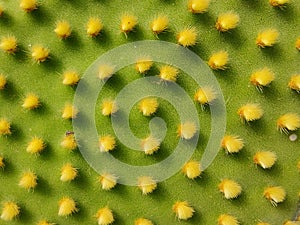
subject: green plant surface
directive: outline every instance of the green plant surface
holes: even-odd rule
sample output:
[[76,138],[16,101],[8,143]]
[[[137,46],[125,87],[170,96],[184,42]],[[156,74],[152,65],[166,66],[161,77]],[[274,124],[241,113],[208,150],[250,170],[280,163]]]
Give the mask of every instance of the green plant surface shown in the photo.
[[[41,2],[38,9],[30,13],[23,12],[19,7],[19,1],[0,1],[5,10],[4,15],[0,19],[0,36],[14,35],[18,41],[18,52],[13,55],[0,52],[0,72],[7,77],[8,83],[5,89],[0,91],[0,117],[7,118],[12,124],[12,135],[0,137],[0,155],[4,155],[6,167],[0,171],[0,202],[11,200],[17,202],[21,208],[21,213],[17,219],[8,223],[18,225],[36,224],[43,218],[60,225],[69,224],[96,224],[95,215],[98,209],[107,205],[113,210],[116,225],[133,224],[135,219],[141,217],[149,218],[156,224],[216,224],[219,214],[228,213],[237,217],[241,224],[255,224],[261,220],[274,224],[280,224],[293,217],[296,207],[300,183],[297,163],[300,159],[299,137],[294,143],[276,129],[276,121],[283,113],[300,111],[300,95],[287,87],[291,75],[299,73],[300,52],[293,47],[299,34],[296,28],[300,23],[300,2],[294,0],[284,10],[272,8],[266,0],[213,0],[206,14],[194,15],[188,11],[186,1],[174,0],[133,1],[125,0],[54,0]],[[73,100],[75,89],[62,85],[62,74],[65,70],[74,69],[83,74],[90,64],[102,54],[122,44],[139,40],[157,39],[151,32],[149,25],[152,19],[161,14],[168,16],[170,23],[168,31],[158,36],[162,40],[176,43],[176,33],[185,27],[192,26],[196,27],[198,34],[198,43],[190,49],[206,61],[212,53],[223,49],[229,52],[230,60],[229,68],[223,71],[213,71],[222,89],[227,109],[227,133],[239,135],[245,142],[245,146],[239,154],[228,155],[221,149],[214,161],[203,173],[200,178],[189,180],[180,171],[169,179],[158,184],[158,189],[145,197],[137,187],[118,185],[110,191],[102,191],[97,181],[98,175],[85,161],[78,150],[70,153],[59,146],[67,130],[72,130],[72,122],[61,119],[62,110],[65,104]],[[165,120],[168,126],[167,137],[159,151],[153,156],[147,156],[131,150],[117,141],[118,148],[112,154],[122,161],[136,165],[148,165],[166,158],[172,151],[177,142],[176,132],[179,121],[175,109],[166,101],[159,99],[161,105],[157,114]],[[99,134],[113,132],[109,118],[101,115],[100,106],[102,99],[114,97],[128,83],[140,77],[132,66],[117,72],[108,82],[99,97],[96,107],[96,120]],[[210,115],[208,107],[204,112],[195,102],[201,123],[201,132],[198,146],[192,158],[200,161],[210,134]],[[242,123],[236,112],[239,107],[249,102],[260,103],[265,112],[262,120],[249,124]],[[250,73],[267,66],[274,71],[276,78],[272,84],[261,93],[249,82]],[[237,28],[229,32],[221,33],[214,28],[217,15],[231,10],[239,14],[241,22]],[[276,28],[280,33],[279,42],[274,47],[261,49],[254,44],[258,32],[266,28]],[[240,183],[243,189],[241,196],[233,200],[226,200],[218,189],[218,185],[223,178],[231,178]],[[271,169],[264,170],[254,165],[252,157],[259,150],[275,151],[279,159]],[[262,196],[264,188],[271,185],[279,185],[284,187],[287,193],[287,199],[275,207]],[[147,126],[149,119],[142,117],[135,105],[130,115],[132,132],[142,138],[148,134]],[[192,218],[186,221],[179,221],[172,211],[172,205],[178,200],[187,200],[194,208],[196,212]],[[72,197],[78,204],[79,212],[69,217],[58,217],[58,201],[65,196]],[[123,12],[133,13],[138,19],[138,26],[126,39],[119,29],[120,18]],[[37,173],[39,185],[31,192],[17,186],[22,172],[29,169]],[[31,60],[29,49],[33,44],[41,44],[50,49],[50,59],[39,65]],[[103,22],[104,28],[99,37],[91,38],[86,35],[85,26],[90,16],[98,16]],[[79,171],[79,177],[69,183],[64,183],[59,180],[61,166],[70,161]],[[54,34],[55,21],[65,19],[71,24],[73,31],[71,37],[62,41]],[[26,152],[27,144],[33,136],[42,137],[46,142],[47,148],[38,156]],[[21,107],[23,99],[27,93],[34,93],[39,96],[42,104],[40,108],[30,111],[25,110]],[[181,72],[177,83],[184,88],[192,99],[197,87],[188,75]],[[147,76],[158,75],[159,64],[156,64]],[[7,224],[2,220],[0,224]]]

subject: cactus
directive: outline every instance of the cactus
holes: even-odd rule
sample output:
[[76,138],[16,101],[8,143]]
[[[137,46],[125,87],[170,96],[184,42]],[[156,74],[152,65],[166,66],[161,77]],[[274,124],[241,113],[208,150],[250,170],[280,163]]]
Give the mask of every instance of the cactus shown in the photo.
[[[219,0],[205,1],[171,0],[137,1],[121,0],[99,1],[93,0],[23,1],[0,1],[0,38],[2,42],[0,54],[0,72],[2,81],[0,89],[0,118],[5,122],[0,137],[0,158],[4,159],[5,166],[0,167],[0,207],[1,223],[18,225],[41,224],[162,224],[166,225],[187,224],[251,224],[282,224],[295,218],[300,186],[299,176],[300,160],[299,130],[300,100],[299,90],[300,32],[295,29],[300,23],[300,1],[259,0]],[[185,167],[167,180],[156,183],[155,178],[138,186],[115,185],[119,178],[117,172],[104,171],[100,175],[90,167],[78,150],[82,143],[73,138],[72,119],[81,115],[72,104],[77,84],[88,67],[102,54],[123,44],[149,39],[165,41],[184,46],[199,55],[207,64],[219,83],[226,101],[227,118],[226,137],[241,143],[223,143],[213,163],[203,171],[196,168]],[[114,65],[104,64],[99,66],[97,81],[106,83],[95,106],[95,119],[99,137],[110,134],[115,137],[110,121],[117,110],[110,109],[104,116],[102,102],[114,99],[125,85],[141,77],[160,76],[164,85],[174,82],[183,87],[195,104],[201,123],[200,130],[190,121],[179,121],[176,111],[166,100],[158,98],[145,117],[143,108],[137,103],[132,109],[130,116],[132,133],[141,139],[150,137],[148,128],[149,116],[160,116],[167,123],[168,131],[164,140],[157,140],[159,148],[149,154],[133,151],[114,137],[112,147],[104,150],[103,154],[110,154],[120,161],[138,166],[154,164],[168,157],[180,137],[187,141],[200,133],[199,143],[190,161],[198,165],[209,138],[211,127],[209,105],[214,103],[217,97],[213,87],[200,88],[182,71],[166,63],[152,61],[151,56],[145,55],[135,64],[116,72]],[[19,182],[23,171],[33,171],[36,178],[33,188],[21,188]],[[62,168],[67,162],[76,166],[76,175],[66,182],[61,182]],[[219,186],[223,180],[234,180],[239,189],[226,199],[224,188]],[[22,106],[27,93],[35,93],[41,101],[28,108],[35,110],[25,110]],[[39,148],[29,151],[27,146],[33,138],[42,137]],[[279,200],[270,195],[269,187],[280,187]],[[7,37],[13,38],[14,43],[7,47]],[[6,207],[13,203],[14,211]],[[275,154],[269,155],[257,155],[265,152]],[[273,72],[268,78],[261,76]],[[211,94],[205,96],[205,90],[209,90]],[[148,218],[143,222],[136,222],[142,218]],[[72,143],[63,144],[68,138]],[[285,115],[294,115],[286,120]],[[114,178],[104,177],[105,173]]]

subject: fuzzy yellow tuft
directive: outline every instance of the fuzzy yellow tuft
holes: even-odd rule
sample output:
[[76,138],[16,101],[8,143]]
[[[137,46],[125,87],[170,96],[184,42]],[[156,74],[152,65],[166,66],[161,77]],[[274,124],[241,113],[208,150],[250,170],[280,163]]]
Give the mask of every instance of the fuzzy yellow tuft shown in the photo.
[[116,144],[116,141],[114,137],[110,135],[105,135],[107,136],[103,136],[99,137],[99,144],[100,152],[106,152],[111,151],[115,148]]
[[237,112],[241,119],[247,121],[252,121],[260,119],[263,115],[264,112],[259,104],[251,103],[247,103],[247,104],[239,108]]
[[236,198],[240,195],[242,191],[242,187],[236,182],[232,180],[228,179],[225,179],[218,185],[219,191],[223,193],[225,198],[227,199],[231,199]]
[[67,197],[63,197],[59,202],[59,208],[58,215],[61,216],[68,216],[74,213],[78,212],[78,208],[76,206],[76,202],[71,198]]
[[21,8],[26,12],[30,12],[36,9],[37,9],[38,6],[37,1],[38,0],[21,0],[20,5]]
[[21,187],[25,189],[34,189],[37,185],[37,178],[36,174],[30,171],[23,173],[21,178],[18,184]]
[[275,187],[269,187],[265,188],[263,195],[267,199],[271,202],[273,206],[277,206],[277,203],[283,202],[284,201],[286,197],[286,193],[284,189],[282,187],[278,186],[273,186]]
[[97,75],[100,80],[106,80],[110,78],[114,73],[115,71],[115,67],[107,64],[103,64],[98,67],[98,73]]
[[152,223],[153,222],[149,220],[144,218],[138,218],[137,220],[136,218],[134,225],[155,225]]
[[33,138],[32,138],[30,142],[28,144],[26,150],[29,153],[34,154],[38,154],[44,150],[46,146],[44,142],[41,138],[35,137]]
[[58,21],[56,24],[56,29],[55,27],[54,31],[59,38],[63,39],[68,38],[71,34],[71,28],[70,24],[66,21]]
[[75,71],[69,70],[71,71],[65,71],[63,74],[63,82],[61,82],[65,85],[71,85],[69,86],[75,85],[79,82],[80,78],[79,79],[79,74]]
[[298,114],[294,113],[287,113],[283,115],[277,120],[277,127],[279,130],[284,132],[287,133],[290,131],[294,131],[300,128],[300,116]]
[[152,21],[150,25],[151,29],[154,34],[158,34],[164,31],[168,28],[169,21],[167,17],[165,16],[159,16],[157,17]]
[[118,107],[116,102],[112,100],[103,100],[101,107],[102,113],[102,115],[107,116],[109,116],[117,112],[118,111]]
[[78,170],[71,165],[73,164],[68,163],[64,165],[61,169],[61,173],[60,180],[64,182],[70,181],[74,180],[77,176],[78,174]]
[[2,118],[0,120],[0,135],[10,135],[11,133],[11,126],[10,121],[9,123],[6,119]]
[[202,87],[204,88],[199,88],[196,92],[194,96],[195,101],[199,102],[202,105],[206,105],[211,103],[217,98],[216,93],[213,88],[209,87]]
[[155,180],[151,177],[146,176],[142,176],[138,178],[138,187],[142,192],[143,195],[146,195],[153,192],[157,187],[157,184]]
[[14,202],[12,202],[8,201],[10,202],[5,202],[4,201],[1,215],[1,219],[5,221],[10,221],[17,217],[20,213],[20,207]]
[[207,11],[211,0],[189,0],[188,3],[188,10],[191,12],[196,14],[197,13],[205,13]]
[[291,0],[269,0],[270,5],[274,6],[275,7],[283,7],[287,5],[290,1]]
[[236,217],[226,214],[223,214],[219,216],[218,219],[218,225],[239,225],[239,222]]
[[187,28],[181,31],[177,34],[177,40],[178,44],[183,45],[181,46],[187,47],[195,45],[197,40],[197,32],[195,28],[193,27],[189,28]]
[[194,179],[200,176],[202,172],[201,169],[201,167],[200,162],[193,160],[190,161],[186,163],[185,164],[182,169],[182,171],[184,174],[185,175],[190,179]]
[[150,98],[145,98],[139,102],[139,109],[143,114],[145,116],[149,116],[156,112],[158,108],[159,104],[157,100],[157,98],[152,98],[148,97]]
[[192,217],[195,211],[189,204],[187,201],[183,201],[181,202],[177,201],[173,206],[172,209],[175,213],[178,219],[185,220],[186,220]]
[[2,156],[0,156],[0,169],[4,168],[5,166],[4,157]]
[[5,76],[4,75],[0,73],[0,90],[3,90],[7,84],[7,80]]
[[221,146],[226,152],[231,153],[236,153],[240,151],[244,146],[244,142],[243,141],[239,136],[225,135],[222,140],[221,142]]
[[179,72],[177,68],[167,65],[165,65],[160,68],[160,72],[159,77],[163,80],[167,81],[171,81],[176,82],[177,78]]
[[56,225],[53,223],[51,223],[46,220],[42,220],[40,221],[39,221],[37,225]]
[[126,34],[127,33],[133,30],[137,24],[137,19],[134,15],[126,14],[121,17],[121,21],[120,28],[122,32]]
[[178,127],[177,133],[179,137],[189,140],[189,139],[193,138],[197,131],[196,125],[192,122],[187,122],[180,124]]
[[279,32],[275,29],[267,29],[258,34],[256,41],[256,45],[257,45],[262,48],[266,47],[270,47],[274,45],[277,41],[279,36]]
[[297,39],[295,43],[295,45],[296,49],[300,51],[300,37],[298,38]]
[[140,73],[141,74],[143,74],[150,70],[151,66],[152,68],[153,63],[151,59],[141,59],[137,61],[135,65],[135,67],[136,71]]
[[78,113],[77,109],[71,104],[66,104],[63,110],[62,117],[64,119],[69,119],[76,118],[76,117]]
[[48,49],[40,45],[34,45],[31,49],[31,55],[32,59],[36,61],[38,63],[46,61],[49,56],[50,53]]
[[260,222],[255,225],[271,225],[271,224],[264,222]]
[[97,18],[91,17],[93,18],[90,18],[86,25],[86,29],[87,33],[89,36],[94,37],[98,36],[101,31],[102,31],[103,27],[102,21],[98,18]]
[[107,206],[98,210],[95,216],[97,220],[98,225],[108,225],[113,223],[114,222],[114,218],[111,208],[110,210]]
[[37,96],[34,94],[28,94],[25,98],[23,103],[22,106],[24,108],[29,110],[38,108],[40,106],[40,102],[38,96]]
[[141,144],[142,148],[146,155],[151,155],[155,152],[159,150],[160,146],[160,141],[152,136],[150,136],[146,138],[141,141]]
[[70,151],[75,150],[77,148],[77,144],[75,139],[74,134],[67,134],[69,135],[65,135],[61,143],[60,144],[62,147]]
[[105,173],[99,176],[99,181],[103,190],[110,190],[116,186],[117,182],[117,177],[115,175],[107,173]]
[[0,48],[4,51],[8,53],[15,53],[17,50],[17,39],[13,36],[9,36],[7,37],[3,37],[1,40],[0,44]]
[[238,26],[240,18],[238,14],[232,12],[229,12],[219,15],[217,21],[215,25],[216,29],[222,32],[225,32],[232,29],[236,28]]
[[275,78],[274,73],[268,68],[264,68],[262,69],[257,71],[253,73],[252,74],[250,77],[250,82],[254,85],[260,89],[262,89],[264,87],[269,85]]
[[228,52],[226,51],[220,51],[218,52],[213,54],[209,59],[208,64],[212,69],[217,70],[224,70],[228,67],[227,66],[229,59]]
[[284,222],[283,225],[299,225],[300,223],[298,218],[297,221],[291,221],[289,220]]
[[295,91],[300,92],[300,74],[296,75],[291,76],[290,80],[288,84],[288,87]]
[[152,223],[153,222],[149,220],[144,218],[138,218],[137,220],[136,218],[134,225],[155,225]]
[[270,151],[262,151],[258,152],[254,155],[253,160],[255,164],[260,165],[263,169],[267,169],[272,167],[275,163],[277,159],[277,157],[275,153]]

